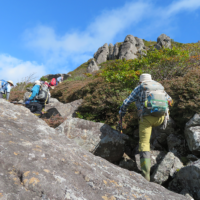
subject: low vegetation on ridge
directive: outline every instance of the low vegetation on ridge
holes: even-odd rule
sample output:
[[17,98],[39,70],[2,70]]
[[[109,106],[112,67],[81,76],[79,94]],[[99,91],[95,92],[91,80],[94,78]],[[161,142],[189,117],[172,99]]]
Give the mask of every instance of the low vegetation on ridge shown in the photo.
[[[101,69],[95,73],[91,74],[87,74],[86,71],[89,61],[83,64],[71,73],[73,75],[71,79],[67,80],[52,91],[52,96],[57,98],[61,101],[67,103],[79,99],[83,97],[84,101],[77,113],[77,117],[98,122],[104,122],[114,127],[117,124],[119,115],[118,116],[119,107],[122,103],[137,85],[141,73],[148,73],[152,74],[153,79],[162,83],[169,94],[174,100],[174,105],[170,110],[171,116],[177,123],[179,129],[183,129],[184,125],[193,114],[200,111],[199,97],[200,91],[200,81],[199,77],[200,73],[200,44],[185,44],[174,42],[172,42],[172,49],[168,49],[156,50],[151,44],[146,56],[141,56],[137,59],[131,60],[110,60],[101,64]],[[138,124],[135,103],[128,107],[128,111],[123,120],[123,126],[124,130],[127,134],[132,133],[133,128]]]
[[[128,96],[137,85],[141,73],[150,73],[154,80],[161,82],[170,96],[174,99],[174,105],[170,110],[170,114],[178,126],[178,129],[183,130],[185,123],[196,113],[200,113],[200,43],[184,44],[172,41],[172,49],[168,49],[156,50],[154,47],[155,42],[144,41],[145,45],[148,46],[147,56],[139,56],[138,59],[130,60],[110,60],[101,64],[101,69],[91,74],[86,72],[87,67],[91,59],[84,63],[72,72],[69,72],[72,76],[57,86],[51,92],[52,96],[64,103],[68,103],[81,98],[84,100],[77,113],[77,117],[97,122],[103,122],[115,127],[119,119],[118,111],[120,106],[125,98],[129,97]],[[123,120],[123,124],[124,132],[128,134],[132,132],[134,128],[138,123],[135,104],[129,106],[128,111]],[[11,92],[11,100],[18,100],[22,99],[26,87],[32,84],[28,82],[25,87],[21,87],[24,83],[19,83]]]

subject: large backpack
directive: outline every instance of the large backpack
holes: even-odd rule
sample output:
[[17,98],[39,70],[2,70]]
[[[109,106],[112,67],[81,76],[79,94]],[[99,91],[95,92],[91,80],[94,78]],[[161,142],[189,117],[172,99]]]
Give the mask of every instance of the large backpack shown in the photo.
[[168,103],[165,91],[164,92],[164,87],[159,83],[155,81],[150,81],[148,82],[141,83],[143,84],[143,92],[145,97],[145,101],[143,111],[143,113],[149,115],[157,117],[159,117],[164,116],[168,109]]
[[50,83],[51,86],[55,86],[56,84],[56,80],[57,79],[53,78]]
[[5,80],[0,80],[0,91],[7,83]]
[[44,84],[43,83],[40,87],[40,89],[39,94],[34,98],[37,100],[45,102],[47,101],[49,93],[48,95],[49,90],[48,92],[48,86]]

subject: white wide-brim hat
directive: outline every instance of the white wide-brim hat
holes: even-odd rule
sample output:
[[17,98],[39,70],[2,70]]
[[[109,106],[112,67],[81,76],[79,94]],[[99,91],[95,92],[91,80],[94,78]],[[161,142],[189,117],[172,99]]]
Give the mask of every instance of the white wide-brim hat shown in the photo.
[[13,86],[14,85],[12,81],[10,80],[6,81],[11,84]]
[[149,74],[141,74],[140,77],[140,82],[152,81],[151,75]]
[[41,82],[38,80],[36,80],[35,83],[35,85],[41,85]]

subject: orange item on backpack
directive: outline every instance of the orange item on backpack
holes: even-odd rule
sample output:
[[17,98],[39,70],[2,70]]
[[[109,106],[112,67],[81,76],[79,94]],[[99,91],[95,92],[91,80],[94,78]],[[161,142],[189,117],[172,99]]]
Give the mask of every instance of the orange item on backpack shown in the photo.
[[53,78],[50,83],[50,86],[55,86],[56,84],[56,80],[57,79]]

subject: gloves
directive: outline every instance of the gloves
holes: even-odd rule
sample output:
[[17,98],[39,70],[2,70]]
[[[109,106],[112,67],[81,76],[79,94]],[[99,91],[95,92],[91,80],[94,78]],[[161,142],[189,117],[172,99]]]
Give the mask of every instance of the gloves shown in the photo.
[[30,101],[32,100],[28,99],[25,103],[26,105],[30,104]]

